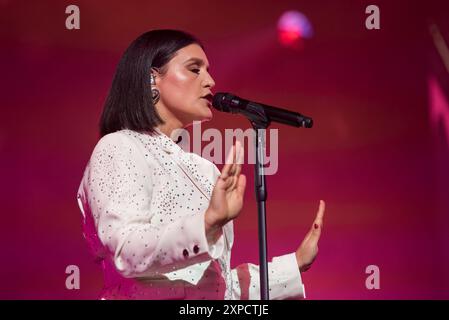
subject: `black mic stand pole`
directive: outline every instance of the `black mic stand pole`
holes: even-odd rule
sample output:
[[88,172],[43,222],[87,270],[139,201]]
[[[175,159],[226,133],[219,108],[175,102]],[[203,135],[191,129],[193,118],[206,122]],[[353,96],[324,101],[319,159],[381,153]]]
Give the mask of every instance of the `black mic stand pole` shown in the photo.
[[[269,126],[272,120],[267,115],[263,106],[258,104],[248,104],[243,113],[250,121],[255,132],[255,153],[256,157],[255,170],[255,192],[258,209],[258,222],[259,244],[259,263],[260,285],[260,290],[261,300],[269,300],[268,262],[267,257],[266,205],[267,193],[264,169],[265,139],[266,130]],[[311,118],[307,120],[302,117],[294,123],[287,123],[296,127],[302,127],[311,128],[313,123]],[[237,113],[232,108],[231,113]]]
[[261,300],[269,300],[268,269],[267,255],[266,216],[266,202],[267,194],[264,167],[265,136],[266,128],[265,128],[254,127],[256,135],[255,139],[256,149],[255,178],[255,192],[257,201],[258,213],[259,246],[259,260],[260,282],[260,288]]
[[267,194],[264,167],[265,137],[266,129],[270,124],[270,120],[266,115],[263,108],[254,108],[253,110],[258,111],[255,113],[247,114],[246,116],[250,121],[255,132],[255,154],[256,158],[255,167],[255,192],[258,210],[258,223],[259,245],[259,264],[260,286],[260,292],[261,300],[269,300],[268,262],[267,257],[266,205]]

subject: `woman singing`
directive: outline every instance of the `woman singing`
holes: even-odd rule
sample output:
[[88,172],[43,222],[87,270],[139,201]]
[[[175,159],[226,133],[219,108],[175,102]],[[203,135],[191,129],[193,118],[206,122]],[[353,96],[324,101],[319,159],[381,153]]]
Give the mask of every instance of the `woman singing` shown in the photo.
[[[259,299],[259,266],[248,263],[231,269],[230,261],[233,242],[233,220],[238,217],[243,205],[246,178],[241,172],[242,147],[238,143],[233,146],[221,173],[214,164],[194,153],[187,153],[170,138],[175,130],[187,127],[195,121],[206,121],[212,118],[211,106],[212,90],[215,84],[208,71],[209,63],[201,43],[191,35],[178,30],[154,30],[143,34],[131,43],[119,62],[100,122],[100,139],[96,145],[85,170],[78,192],[78,203],[83,215],[84,235],[98,260],[102,263],[105,276],[101,299]],[[324,201],[320,201],[319,209],[313,225],[296,252],[273,258],[268,267],[269,275],[270,299],[296,299],[306,297],[300,273],[308,270],[316,257],[325,207]]]

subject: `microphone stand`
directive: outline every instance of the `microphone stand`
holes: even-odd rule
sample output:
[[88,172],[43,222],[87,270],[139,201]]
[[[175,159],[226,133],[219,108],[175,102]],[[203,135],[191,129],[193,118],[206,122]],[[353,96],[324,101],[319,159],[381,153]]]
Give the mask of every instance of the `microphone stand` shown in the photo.
[[255,192],[257,201],[258,213],[259,248],[259,260],[260,282],[260,288],[261,300],[269,300],[268,273],[267,250],[266,221],[266,202],[267,194],[264,167],[265,131],[266,128],[261,128],[253,125],[256,133],[255,146],[256,144],[255,182]]
[[[255,172],[255,193],[258,210],[259,255],[260,290],[261,300],[269,300],[269,289],[268,272],[267,249],[266,212],[266,205],[267,193],[264,169],[265,133],[271,122],[271,118],[267,115],[263,105],[258,104],[248,103],[243,110],[230,108],[231,113],[241,112],[250,121],[255,132],[255,151],[256,155]],[[302,127],[311,128],[313,124],[312,118],[306,118],[298,114],[293,121],[283,122],[285,124],[297,127]]]
[[255,132],[255,151],[256,155],[255,172],[255,193],[258,210],[258,222],[259,244],[259,264],[260,286],[260,292],[261,300],[269,300],[268,262],[267,257],[266,205],[267,194],[264,167],[265,135],[266,129],[271,122],[265,113],[263,108],[253,107],[253,111],[257,111],[245,115],[250,121]]

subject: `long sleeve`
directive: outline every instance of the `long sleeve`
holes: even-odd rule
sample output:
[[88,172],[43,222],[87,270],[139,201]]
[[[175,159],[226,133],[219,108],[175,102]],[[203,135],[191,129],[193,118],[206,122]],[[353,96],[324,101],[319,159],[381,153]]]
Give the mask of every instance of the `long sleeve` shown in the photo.
[[[295,299],[305,298],[305,290],[302,281],[300,272],[297,263],[295,253],[291,253],[279,257],[275,257],[268,263],[269,295],[270,300]],[[260,300],[260,291],[259,266],[251,263],[246,263],[238,266],[231,271],[232,285],[233,286],[232,299],[239,300]]]
[[[274,257],[268,264],[269,294],[271,300],[294,299],[305,299],[305,290],[297,263],[295,252],[278,257]],[[244,263],[231,270],[232,292],[232,300],[256,300],[260,299],[260,289],[259,266],[251,263]],[[219,169],[214,165],[212,165],[214,181],[219,177],[220,173]],[[227,237],[230,237],[231,247],[233,243],[233,235],[232,233]]]
[[204,218],[205,212],[189,212],[177,217],[171,216],[171,206],[174,201],[168,201],[165,207],[155,200],[166,195],[159,193],[155,194],[155,183],[170,183],[162,179],[156,180],[159,174],[154,170],[147,169],[152,163],[157,164],[150,154],[143,154],[129,137],[118,134],[110,134],[103,137],[95,147],[85,173],[85,183],[80,188],[91,212],[97,233],[101,242],[108,250],[116,268],[124,277],[159,277],[166,273],[195,264],[217,258],[222,254],[224,245],[223,234],[214,245],[208,244],[205,233]]

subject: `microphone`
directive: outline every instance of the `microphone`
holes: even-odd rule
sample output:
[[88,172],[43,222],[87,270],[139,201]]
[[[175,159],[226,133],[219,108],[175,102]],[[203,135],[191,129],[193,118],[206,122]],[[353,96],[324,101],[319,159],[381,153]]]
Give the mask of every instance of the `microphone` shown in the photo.
[[230,113],[241,113],[251,120],[256,119],[260,119],[261,116],[268,119],[269,121],[276,122],[292,126],[310,128],[313,126],[313,122],[312,118],[299,114],[301,113],[293,112],[288,110],[266,105],[261,103],[251,101],[243,99],[230,93],[226,93],[218,92],[213,97],[212,106],[217,110]]

